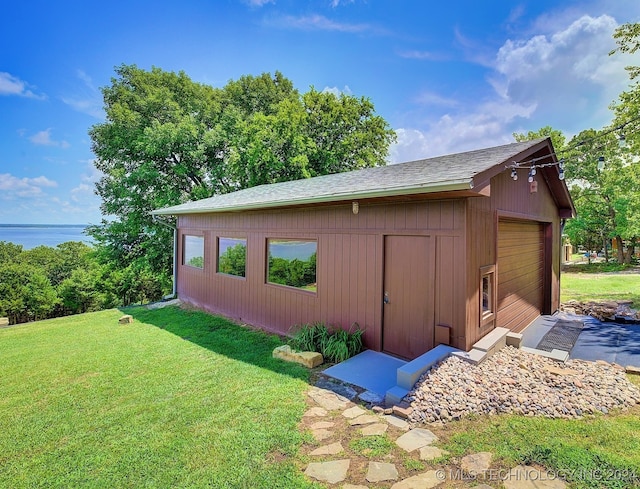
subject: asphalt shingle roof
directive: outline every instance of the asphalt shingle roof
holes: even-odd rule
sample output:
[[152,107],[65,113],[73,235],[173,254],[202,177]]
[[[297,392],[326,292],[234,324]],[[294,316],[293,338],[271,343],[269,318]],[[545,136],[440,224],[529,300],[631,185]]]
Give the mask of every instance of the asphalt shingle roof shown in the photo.
[[154,210],[154,215],[169,215],[255,209],[298,204],[326,202],[364,198],[458,190],[468,190],[472,188],[474,176],[496,165],[507,163],[517,155],[541,142],[541,138],[533,141],[528,141],[415,161],[322,176],[306,179],[258,186],[166,208]]

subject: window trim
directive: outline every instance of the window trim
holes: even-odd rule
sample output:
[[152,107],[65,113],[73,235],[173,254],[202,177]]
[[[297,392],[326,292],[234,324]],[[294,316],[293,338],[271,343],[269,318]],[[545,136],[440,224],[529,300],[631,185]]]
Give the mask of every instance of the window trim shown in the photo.
[[[480,327],[483,327],[495,322],[497,301],[496,266],[494,265],[480,267],[479,292],[479,311]],[[489,278],[489,287],[490,287],[488,300],[489,302],[489,308],[486,312],[484,309],[484,282],[485,278]]]
[[[277,237],[265,237],[265,268],[264,273],[265,281],[265,285],[277,287],[312,295],[317,295],[318,291],[317,281],[318,277],[318,267],[317,263],[318,251],[318,238],[310,238],[288,237],[283,238]],[[316,247],[315,251],[316,255],[316,267],[315,272],[316,282],[316,286],[314,290],[305,289],[303,288],[269,281],[269,246],[272,241],[284,242],[288,241],[297,242],[311,242],[315,243]]]
[[[206,261],[206,240],[204,234],[197,234],[183,233],[182,236],[182,265],[193,269],[200,270],[204,270]],[[186,252],[187,248],[186,244],[187,238],[200,238],[202,241],[202,267],[195,266],[187,262],[186,257]]]
[[[215,239],[216,247],[216,256],[215,273],[219,275],[236,279],[246,280],[247,272],[248,239],[246,236],[216,235]],[[221,272],[219,268],[220,260],[220,239],[240,240],[244,240],[245,252],[245,265],[244,276],[236,275],[229,273]]]

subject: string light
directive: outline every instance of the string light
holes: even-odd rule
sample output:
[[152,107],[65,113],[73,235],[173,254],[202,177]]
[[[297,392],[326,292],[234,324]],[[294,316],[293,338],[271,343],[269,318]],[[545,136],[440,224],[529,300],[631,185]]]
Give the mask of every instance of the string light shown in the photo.
[[[529,169],[528,182],[532,183],[537,172],[537,168],[542,168],[554,166],[558,166],[558,180],[565,180],[565,157],[561,158],[556,162],[548,162],[549,159],[571,151],[590,142],[597,140],[613,132],[618,132],[617,140],[619,148],[623,149],[627,147],[627,143],[625,135],[622,131],[625,127],[632,123],[640,120],[640,116],[637,116],[624,123],[610,129],[601,132],[594,137],[579,141],[573,145],[562,150],[542,156],[519,162],[515,161],[504,168],[511,169],[511,177],[514,181],[518,179],[517,169],[521,168],[525,169]],[[605,169],[605,156],[600,156],[597,161],[597,168],[599,172]],[[605,148],[606,144],[602,144],[599,148],[595,148],[595,151]],[[539,163],[544,160],[548,161],[545,163]]]
[[627,147],[626,139],[624,134],[622,132],[619,136],[618,141],[619,148],[623,149]]

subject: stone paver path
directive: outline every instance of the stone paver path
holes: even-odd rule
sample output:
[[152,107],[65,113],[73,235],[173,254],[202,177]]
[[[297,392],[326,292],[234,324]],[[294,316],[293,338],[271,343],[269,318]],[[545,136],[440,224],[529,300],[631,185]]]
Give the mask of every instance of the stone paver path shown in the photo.
[[[342,489],[373,489],[377,487],[396,489],[424,489],[450,487],[484,489],[564,489],[567,485],[562,481],[554,478],[543,470],[527,466],[516,466],[509,472],[501,471],[501,480],[489,480],[483,477],[491,474],[492,454],[488,452],[467,454],[459,460],[460,468],[458,472],[433,466],[416,473],[402,467],[408,458],[430,462],[445,456],[447,452],[432,445],[439,440],[430,430],[419,428],[410,429],[408,422],[391,415],[374,414],[353,403],[343,396],[322,388],[314,387],[307,393],[315,405],[309,408],[303,417],[303,423],[317,441],[323,443],[307,454],[319,461],[309,462],[304,473],[311,479],[323,482]],[[370,460],[363,468],[360,456],[354,465],[345,450],[349,439],[370,436],[386,437],[407,453],[401,457],[386,455]],[[471,477],[463,481],[463,474]]]

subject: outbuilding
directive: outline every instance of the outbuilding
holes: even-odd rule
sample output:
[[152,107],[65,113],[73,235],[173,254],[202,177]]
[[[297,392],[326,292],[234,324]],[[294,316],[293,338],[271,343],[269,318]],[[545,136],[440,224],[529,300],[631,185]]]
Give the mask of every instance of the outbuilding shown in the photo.
[[441,343],[465,350],[498,326],[519,332],[540,315],[558,310],[562,228],[565,220],[576,213],[551,142],[547,138],[409,162],[251,188],[154,211],[153,215],[177,215],[177,266],[175,271],[178,297],[189,304],[285,335],[296,324],[320,322],[348,329],[355,323],[365,330],[364,341],[368,348],[411,360]]

